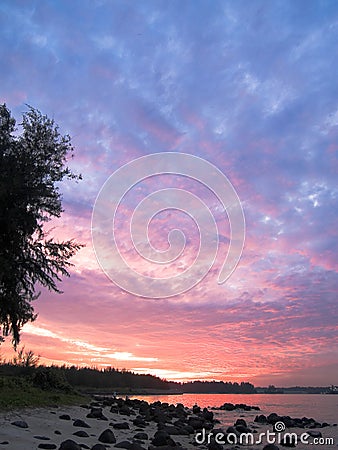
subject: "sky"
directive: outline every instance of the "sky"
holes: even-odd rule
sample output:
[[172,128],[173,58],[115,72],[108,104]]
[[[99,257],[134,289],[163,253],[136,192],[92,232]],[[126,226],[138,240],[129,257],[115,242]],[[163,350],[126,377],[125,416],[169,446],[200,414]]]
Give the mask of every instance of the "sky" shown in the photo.
[[[337,215],[338,209],[338,80],[337,65],[338,5],[335,0],[263,1],[177,1],[1,0],[0,5],[0,103],[6,103],[19,124],[27,103],[55,120],[62,133],[71,135],[76,156],[68,163],[84,180],[61,185],[65,213],[49,224],[57,240],[73,238],[87,245],[73,259],[72,275],[61,283],[62,295],[43,290],[40,298],[33,303],[39,318],[22,329],[22,345],[40,355],[40,362],[124,368],[140,373],[151,373],[170,380],[204,380],[248,381],[258,386],[326,385],[338,383],[337,320],[338,263]],[[168,249],[168,232],[181,228],[186,236],[184,251],[170,265],[168,279],[195,264],[199,246],[199,228],[192,220],[199,210],[193,200],[205,202],[218,228],[219,248],[209,273],[191,289],[166,298],[144,297],[125,291],[107,277],[96,258],[91,235],[91,219],[96,198],[109,177],[125,164],[147,155],[171,153],[192,155],[210,163],[226,176],[238,195],[245,218],[246,236],[239,264],[224,284],[216,283],[229,248],[231,225],[219,198],[197,180],[180,176],[180,157],[174,165],[177,172],[155,176],[132,187],[116,213],[116,242],[134,269],[153,277],[161,275],[163,267],[150,267],[134,250],[129,227],[134,208],[156,189],[179,189],[192,192],[185,205],[195,212],[190,216],[180,210],[164,210],[152,219],[148,229],[151,245],[163,252]],[[9,337],[0,349],[5,357],[12,355]],[[120,179],[111,180],[110,192],[120,188]],[[109,239],[100,243],[109,253],[112,243]],[[211,183],[213,172],[204,171]],[[142,166],[153,171],[152,162]]]

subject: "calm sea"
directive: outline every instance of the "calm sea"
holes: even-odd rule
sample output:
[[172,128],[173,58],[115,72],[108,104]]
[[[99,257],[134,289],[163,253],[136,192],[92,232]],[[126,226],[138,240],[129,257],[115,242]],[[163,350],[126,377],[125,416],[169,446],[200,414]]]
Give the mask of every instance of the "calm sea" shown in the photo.
[[143,396],[136,396],[136,398],[143,399],[148,402],[160,401],[172,404],[182,403],[188,407],[192,407],[195,403],[202,407],[218,407],[226,403],[244,403],[248,405],[259,406],[262,411],[235,411],[231,412],[221,411],[216,413],[216,416],[224,425],[233,424],[233,418],[243,417],[250,421],[258,414],[263,414],[267,415],[274,411],[280,415],[288,415],[292,417],[311,417],[320,422],[326,421],[331,424],[338,422],[338,395],[308,394],[207,394],[184,394],[182,395],[165,395]]

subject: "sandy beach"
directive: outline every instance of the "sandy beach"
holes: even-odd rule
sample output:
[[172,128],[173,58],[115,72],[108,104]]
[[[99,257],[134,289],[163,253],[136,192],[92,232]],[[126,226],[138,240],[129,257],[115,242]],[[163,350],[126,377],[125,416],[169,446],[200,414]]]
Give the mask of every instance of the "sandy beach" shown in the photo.
[[[107,404],[95,401],[87,405],[70,407],[44,408],[20,410],[0,413],[0,449],[19,450],[54,449],[70,450],[85,449],[102,450],[106,448],[128,448],[133,450],[152,449],[163,449],[175,447],[190,449],[196,448],[196,435],[199,431],[196,427],[193,431],[191,426],[198,427],[198,420],[203,427],[209,428],[213,421],[206,411],[195,414],[188,408],[170,406],[166,404],[149,405],[145,402],[131,400],[126,403],[121,399],[119,405],[113,403]],[[328,449],[337,447],[337,426],[328,427],[309,430],[315,434],[319,432],[323,438],[327,437],[334,438],[334,444],[314,444],[313,438],[309,438],[308,444],[298,442],[296,449],[304,450],[310,447]],[[255,438],[259,434],[268,430],[273,431],[271,426],[247,421],[247,426],[254,431]],[[267,439],[263,439],[263,444],[232,446],[228,444],[223,448],[263,449]],[[222,448],[214,444],[208,447],[208,443],[206,439],[197,448],[214,450]],[[234,424],[241,415],[239,411],[232,411],[228,413]],[[290,428],[285,431],[300,434],[307,431],[299,428]],[[149,420],[149,414],[151,410],[156,412],[154,420]],[[213,423],[214,429],[219,429],[219,424]],[[205,436],[209,433],[211,429],[206,429]],[[287,448],[277,444],[280,449]],[[202,440],[202,433],[197,436]]]

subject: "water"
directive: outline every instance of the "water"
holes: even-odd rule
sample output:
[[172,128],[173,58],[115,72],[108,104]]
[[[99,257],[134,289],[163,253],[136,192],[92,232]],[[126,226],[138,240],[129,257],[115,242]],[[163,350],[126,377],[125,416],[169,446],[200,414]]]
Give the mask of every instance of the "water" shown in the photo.
[[236,410],[232,412],[223,411],[215,412],[217,418],[221,421],[222,425],[228,425],[233,424],[234,418],[243,417],[250,422],[258,414],[263,414],[267,415],[274,412],[280,415],[288,415],[292,417],[311,417],[320,422],[327,422],[331,424],[338,422],[338,395],[308,394],[208,394],[185,394],[181,395],[166,395],[136,396],[136,398],[143,399],[150,403],[157,401],[166,402],[170,404],[182,403],[188,407],[192,407],[195,403],[202,407],[218,407],[226,403],[244,403],[248,405],[259,406],[262,411],[244,411]]

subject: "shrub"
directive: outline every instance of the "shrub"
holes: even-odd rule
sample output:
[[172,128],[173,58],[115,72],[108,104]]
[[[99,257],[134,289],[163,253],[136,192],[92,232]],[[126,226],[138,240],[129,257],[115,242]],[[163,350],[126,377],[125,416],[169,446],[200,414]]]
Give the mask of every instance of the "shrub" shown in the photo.
[[48,367],[40,366],[35,371],[32,376],[32,381],[35,386],[40,388],[44,390],[57,390],[69,393],[73,391],[72,386],[68,382],[63,371],[57,368],[53,367]]

